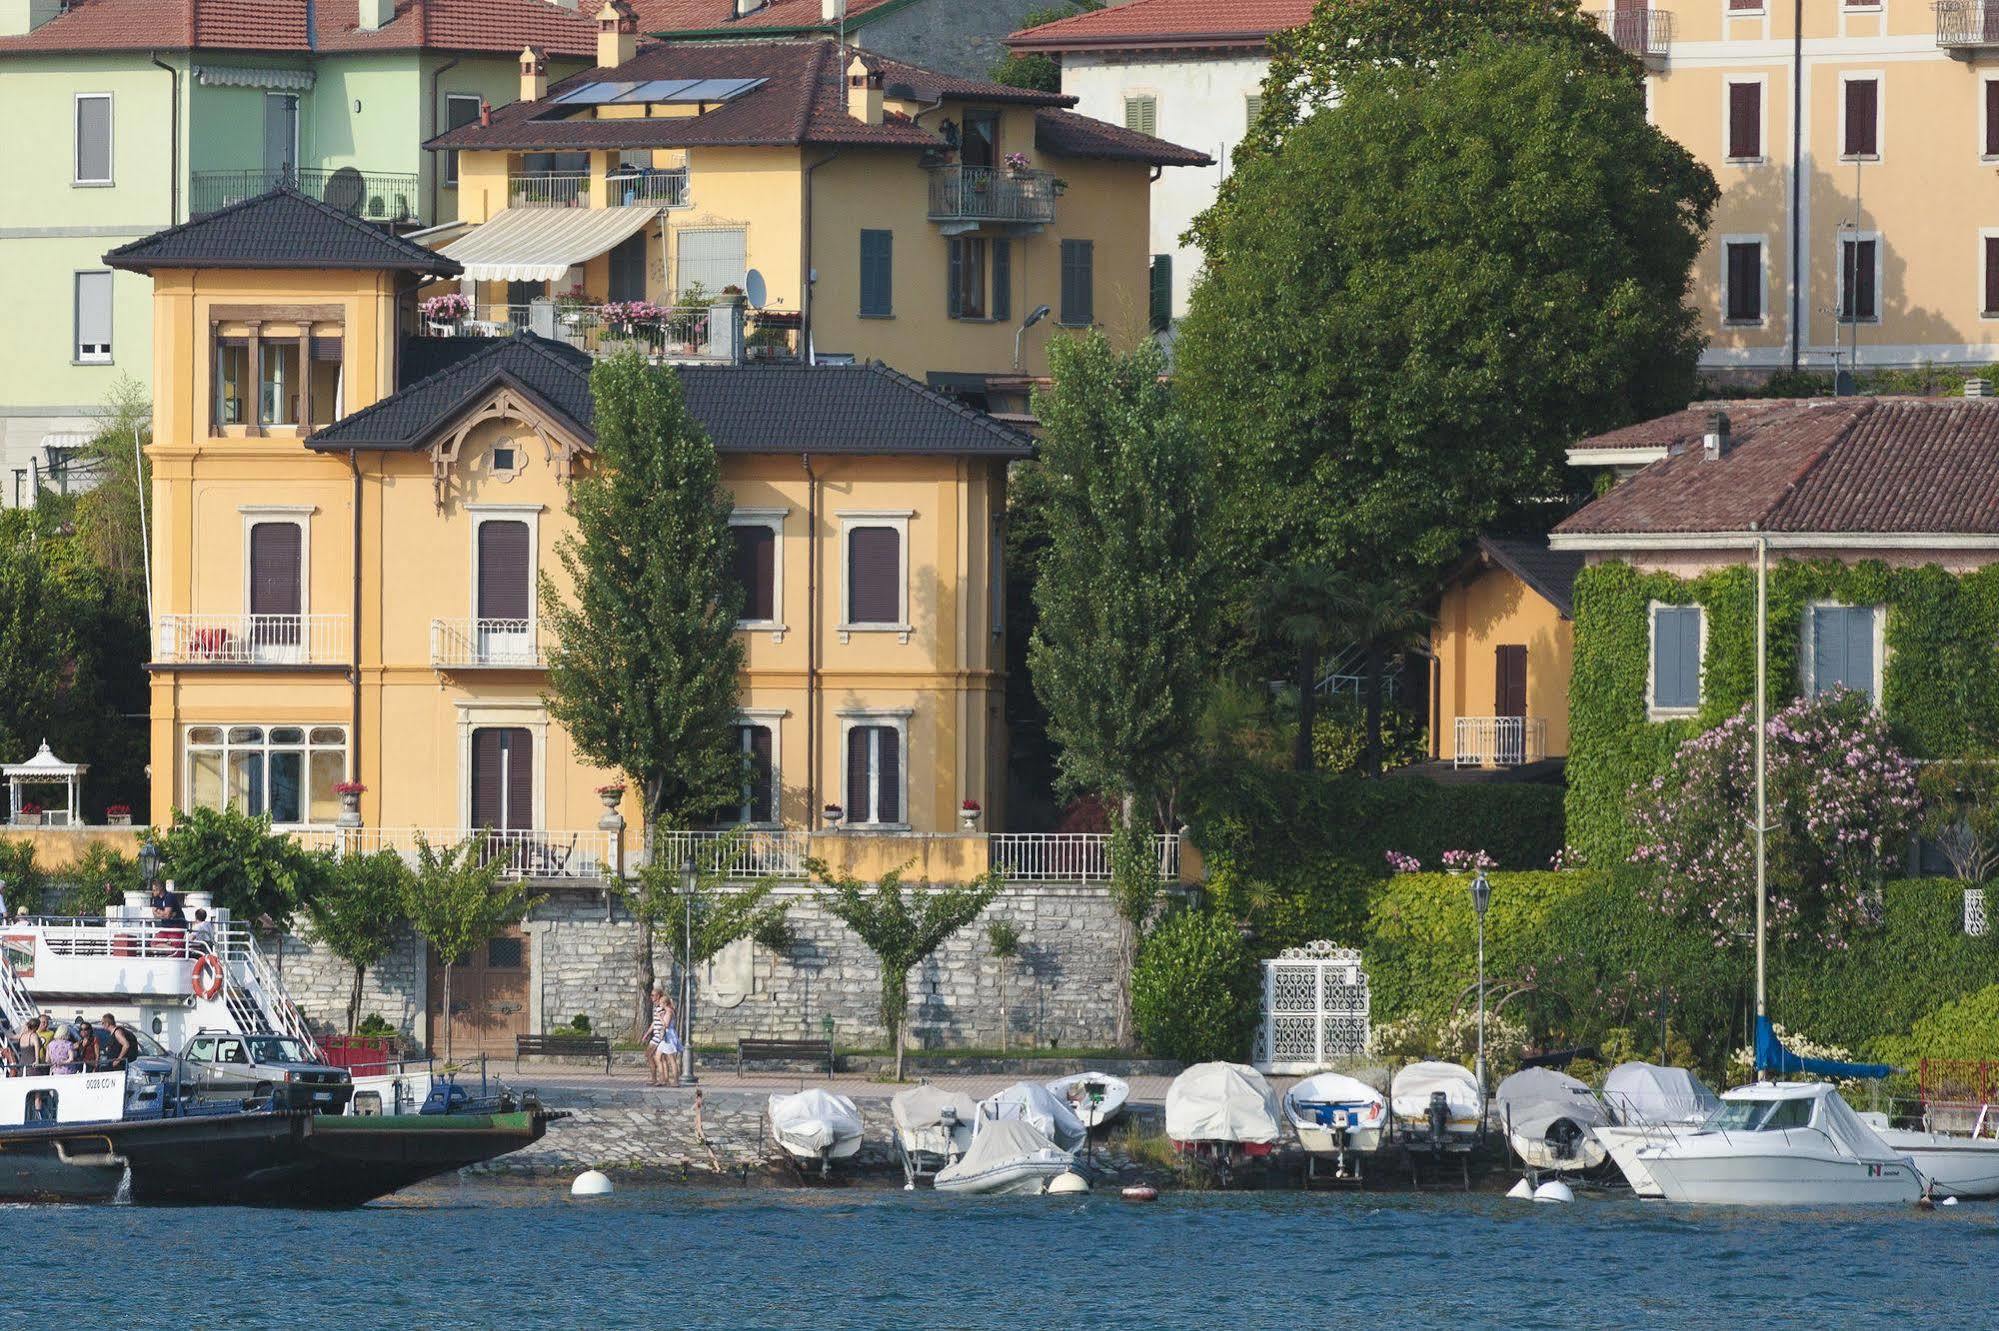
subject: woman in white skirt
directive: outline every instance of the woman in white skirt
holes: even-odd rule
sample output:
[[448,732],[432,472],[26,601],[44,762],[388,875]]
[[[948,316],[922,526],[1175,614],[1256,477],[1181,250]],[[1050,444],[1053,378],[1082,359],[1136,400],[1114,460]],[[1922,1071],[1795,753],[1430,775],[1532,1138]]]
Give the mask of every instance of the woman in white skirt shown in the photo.
[[652,1019],[646,1038],[646,1052],[653,1076],[650,1085],[678,1085],[680,1043],[674,1020],[674,1007],[660,983],[655,982],[651,989]]

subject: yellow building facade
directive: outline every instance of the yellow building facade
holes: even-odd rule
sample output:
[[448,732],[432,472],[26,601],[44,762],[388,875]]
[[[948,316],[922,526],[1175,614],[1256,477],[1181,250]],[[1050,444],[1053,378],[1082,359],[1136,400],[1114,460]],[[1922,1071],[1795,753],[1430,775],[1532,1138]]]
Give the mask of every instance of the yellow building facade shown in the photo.
[[1693,287],[1710,340],[1703,368],[1758,377],[1778,369],[1876,368],[1927,363],[1989,363],[1999,358],[1999,49],[1999,8],[1976,0],[1814,0],[1799,7],[1776,0],[1724,0],[1664,6],[1620,3],[1607,20],[1620,43],[1646,57],[1651,118],[1713,169],[1723,193]]
[[1566,757],[1569,741],[1568,691],[1573,662],[1572,583],[1582,559],[1548,550],[1545,538],[1487,537],[1444,584],[1430,638],[1434,675],[1429,710],[1433,757],[1463,767],[1507,768]]

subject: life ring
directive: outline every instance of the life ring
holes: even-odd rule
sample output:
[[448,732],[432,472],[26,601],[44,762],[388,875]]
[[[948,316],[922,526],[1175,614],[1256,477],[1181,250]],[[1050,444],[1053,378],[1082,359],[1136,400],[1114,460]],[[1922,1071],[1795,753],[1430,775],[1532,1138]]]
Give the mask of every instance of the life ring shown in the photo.
[[211,953],[199,958],[194,965],[191,978],[191,991],[195,997],[205,1000],[213,1000],[221,993],[224,981],[224,972],[220,959]]

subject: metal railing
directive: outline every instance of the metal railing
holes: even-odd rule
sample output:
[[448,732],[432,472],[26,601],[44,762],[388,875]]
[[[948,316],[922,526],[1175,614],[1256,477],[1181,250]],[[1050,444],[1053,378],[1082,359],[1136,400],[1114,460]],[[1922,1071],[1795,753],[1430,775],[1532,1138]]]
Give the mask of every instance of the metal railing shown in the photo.
[[539,669],[545,665],[535,622],[531,620],[482,618],[467,620],[432,619],[430,634],[430,658],[433,668],[498,668]]
[[1999,0],[1940,0],[1933,5],[1937,46],[1945,48],[1971,48],[1999,46]]
[[[273,1031],[301,1041],[314,1058],[318,1058],[318,1047],[307,1022],[288,996],[249,930],[241,930],[241,965],[250,982],[242,987]],[[237,987],[233,968],[225,967],[228,986]],[[224,935],[226,939],[238,933],[233,927]]]
[[154,659],[157,663],[227,665],[294,664],[335,665],[346,663],[348,653],[348,616],[340,614],[281,615],[247,615],[162,614],[156,618]]
[[198,217],[286,185],[315,199],[369,220],[387,222],[415,222],[421,220],[422,199],[416,174],[367,172],[352,167],[330,168],[259,169],[192,172],[190,180],[190,213]]
[[651,852],[656,859],[675,868],[692,860],[701,872],[723,874],[733,879],[776,878],[801,881],[808,875],[804,862],[810,853],[810,834],[795,830],[744,830],[736,831],[671,831],[654,834]]
[[610,875],[615,852],[614,834],[600,829],[572,831],[527,829],[413,828],[343,828],[310,827],[293,829],[288,833],[305,846],[344,855],[393,851],[413,866],[417,862],[419,838],[437,852],[473,839],[473,861],[482,864],[500,863],[503,878],[547,882],[600,880]]
[[[1110,835],[1094,833],[997,833],[988,835],[990,867],[1000,870],[1008,881],[1026,883],[1076,883],[1107,882],[1110,877]],[[1179,870],[1179,836],[1155,833],[1153,840],[1159,875],[1163,881],[1177,881]]]
[[667,208],[685,208],[689,202],[689,178],[687,167],[675,168],[626,170],[606,177],[607,196],[612,206],[640,206],[649,205]]
[[1051,172],[948,164],[930,168],[928,214],[932,221],[1047,223],[1054,221],[1055,177]]
[[510,174],[508,178],[508,207],[589,207],[591,202],[590,177],[589,172],[530,172]]
[[1593,11],[1592,16],[1619,47],[1629,53],[1645,59],[1662,59],[1668,56],[1674,36],[1673,12],[1650,7],[1635,8],[1621,5],[1617,9]]
[[1517,766],[1540,761],[1545,757],[1546,719],[1541,717],[1465,717],[1455,718],[1455,767],[1495,766],[1500,767]]
[[655,306],[640,302],[606,305],[566,305],[544,300],[526,304],[474,304],[469,315],[455,323],[427,323],[425,331],[431,335],[508,336],[527,331],[551,341],[562,341],[596,356],[635,347],[655,359],[673,362],[738,363],[744,358],[746,311],[735,303],[699,306]]

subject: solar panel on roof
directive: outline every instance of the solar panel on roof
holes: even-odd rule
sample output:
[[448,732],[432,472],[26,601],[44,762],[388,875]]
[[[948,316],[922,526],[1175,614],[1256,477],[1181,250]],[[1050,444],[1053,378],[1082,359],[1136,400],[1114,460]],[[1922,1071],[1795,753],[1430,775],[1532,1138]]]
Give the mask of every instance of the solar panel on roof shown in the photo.
[[691,79],[664,79],[645,82],[614,100],[621,103],[657,102],[671,100],[678,91],[696,82]]
[[598,80],[569,91],[554,99],[557,104],[584,105],[602,104],[616,100],[640,85],[634,81],[607,82]]

